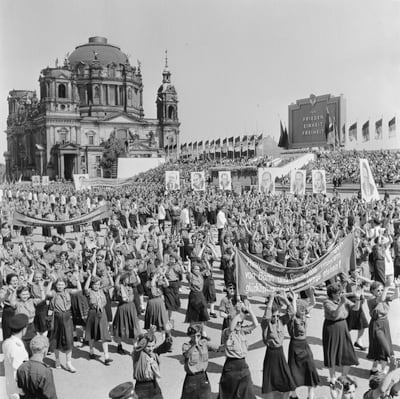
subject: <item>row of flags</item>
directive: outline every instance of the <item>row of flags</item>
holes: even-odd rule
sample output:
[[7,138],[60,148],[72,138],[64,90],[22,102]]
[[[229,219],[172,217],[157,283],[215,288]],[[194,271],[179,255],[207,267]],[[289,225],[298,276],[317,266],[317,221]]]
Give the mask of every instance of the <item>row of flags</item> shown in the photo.
[[[325,118],[324,131],[328,145],[332,145],[334,148],[346,142],[346,127],[343,123],[342,129],[338,128],[335,118],[330,114],[327,108]],[[362,124],[361,129],[361,142],[367,142],[373,139],[376,140],[383,140],[383,118],[380,118],[372,125],[369,120]],[[281,148],[289,148],[289,140],[287,128],[280,122],[280,136],[278,146]],[[356,122],[349,126],[348,137],[350,142],[358,142],[358,123]],[[392,138],[396,137],[396,117],[392,117],[387,123],[388,131],[388,137]]]
[[[370,121],[366,121],[361,127],[361,142],[367,142],[372,139],[371,134],[371,126],[373,129],[373,136],[374,140],[383,140],[383,120],[381,117],[379,120],[375,121],[374,125],[370,126]],[[358,141],[358,125],[355,121],[349,128],[349,142]],[[388,137],[392,138],[396,137],[396,117],[394,117],[388,121]]]
[[247,135],[234,137],[224,138],[219,138],[215,140],[196,141],[194,142],[185,143],[180,146],[181,154],[202,153],[212,153],[219,152],[226,153],[230,151],[233,152],[238,152],[255,151],[257,146],[261,145],[263,138],[262,132],[260,135]]

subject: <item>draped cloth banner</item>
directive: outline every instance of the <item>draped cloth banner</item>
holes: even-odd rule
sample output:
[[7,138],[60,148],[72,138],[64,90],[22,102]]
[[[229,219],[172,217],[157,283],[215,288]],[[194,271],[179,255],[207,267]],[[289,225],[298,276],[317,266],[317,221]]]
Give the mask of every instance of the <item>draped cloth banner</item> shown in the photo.
[[132,178],[121,178],[123,179],[117,178],[89,178],[85,180],[81,180],[80,185],[80,189],[89,189],[95,187],[110,187],[112,188],[127,185],[134,184],[136,179]]
[[13,225],[24,226],[52,227],[73,225],[89,223],[91,222],[108,218],[112,215],[112,213],[107,204],[97,208],[91,212],[87,214],[76,217],[71,219],[54,221],[46,219],[37,218],[28,216],[18,212],[14,212],[13,221]]
[[355,268],[354,245],[354,238],[353,234],[349,234],[346,238],[335,246],[326,254],[316,261],[303,267],[295,268],[290,268],[264,261],[264,260],[253,255],[237,250],[236,255],[237,281],[237,287],[239,295],[267,297],[272,291],[291,289],[295,291],[300,291],[320,284],[338,274]]

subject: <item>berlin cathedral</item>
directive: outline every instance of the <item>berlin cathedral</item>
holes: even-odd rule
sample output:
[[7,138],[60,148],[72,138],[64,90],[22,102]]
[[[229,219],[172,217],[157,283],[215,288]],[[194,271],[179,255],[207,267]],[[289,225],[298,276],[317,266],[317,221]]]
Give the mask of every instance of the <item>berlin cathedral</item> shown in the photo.
[[78,46],[59,66],[57,60],[55,67],[48,67],[42,70],[39,77],[40,91],[40,99],[35,91],[23,90],[11,90],[8,97],[9,111],[7,122],[7,149],[5,153],[7,177],[16,179],[23,178],[28,179],[33,175],[46,175],[52,178],[72,179],[73,174],[87,173],[91,177],[102,177],[102,171],[100,166],[103,150],[103,144],[112,136],[125,140],[126,156],[133,157],[164,157],[167,151],[169,157],[177,157],[179,149],[179,128],[177,92],[171,82],[171,74],[168,68],[167,57],[162,75],[162,84],[158,90],[156,99],[157,119],[145,118],[143,106],[143,82],[140,62],[136,67],[131,65],[127,56],[116,46],[108,43],[107,39],[102,37],[90,37],[88,43]]

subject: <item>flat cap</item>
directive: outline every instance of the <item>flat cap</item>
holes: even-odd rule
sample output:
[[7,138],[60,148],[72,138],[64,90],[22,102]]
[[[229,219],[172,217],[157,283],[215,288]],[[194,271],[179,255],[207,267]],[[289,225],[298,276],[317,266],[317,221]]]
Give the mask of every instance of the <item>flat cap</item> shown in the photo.
[[126,382],[118,385],[112,389],[109,393],[109,398],[114,399],[136,399],[138,398],[136,394],[135,395],[134,387],[132,382]]

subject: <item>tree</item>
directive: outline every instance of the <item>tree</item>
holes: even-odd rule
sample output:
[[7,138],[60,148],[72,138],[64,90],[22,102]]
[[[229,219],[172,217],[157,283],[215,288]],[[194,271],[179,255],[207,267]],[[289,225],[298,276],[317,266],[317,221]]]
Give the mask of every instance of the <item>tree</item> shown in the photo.
[[103,151],[102,158],[100,165],[103,169],[103,173],[104,177],[111,177],[111,172],[113,165],[115,165],[119,157],[126,155],[127,149],[125,140],[116,137],[114,132],[112,132],[108,140],[103,143],[104,147]]

